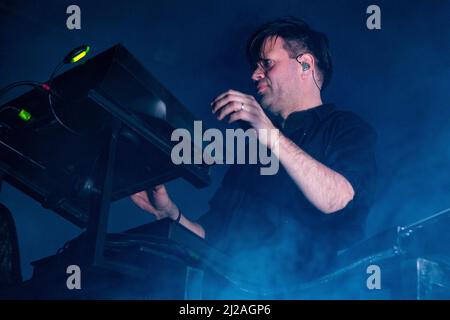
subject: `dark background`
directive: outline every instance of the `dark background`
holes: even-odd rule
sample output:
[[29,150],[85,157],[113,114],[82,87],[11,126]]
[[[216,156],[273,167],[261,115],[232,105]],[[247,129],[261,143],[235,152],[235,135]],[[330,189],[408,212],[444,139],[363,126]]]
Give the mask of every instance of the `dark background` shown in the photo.
[[[84,43],[92,44],[91,56],[121,42],[184,104],[210,127],[225,128],[211,115],[209,103],[215,96],[230,88],[255,94],[244,55],[245,40],[256,26],[270,19],[290,15],[303,18],[313,27],[326,33],[330,39],[336,72],[330,86],[324,93],[324,101],[333,102],[342,108],[354,111],[371,123],[379,131],[378,162],[380,170],[377,200],[367,223],[367,234],[371,235],[390,226],[406,224],[431,215],[450,206],[450,150],[448,125],[450,117],[450,0],[397,1],[333,1],[329,0],[233,1],[23,1],[0,1],[0,87],[19,80],[45,81],[55,66],[70,49]],[[31,276],[30,262],[52,254],[68,240],[82,231],[5,183],[0,194],[0,201],[12,210],[17,227],[24,278]],[[217,166],[212,169],[213,184],[199,191],[184,181],[174,181],[167,186],[175,201],[187,216],[195,218],[206,211],[209,198],[217,187],[225,170],[224,166]],[[113,203],[109,227],[110,231],[119,231],[153,220],[151,216],[134,206],[128,198]],[[66,29],[66,7],[74,3],[81,7],[82,30]],[[382,29],[370,31],[366,26],[366,7],[376,3],[381,9]],[[18,90],[3,98],[3,102],[19,94]]]

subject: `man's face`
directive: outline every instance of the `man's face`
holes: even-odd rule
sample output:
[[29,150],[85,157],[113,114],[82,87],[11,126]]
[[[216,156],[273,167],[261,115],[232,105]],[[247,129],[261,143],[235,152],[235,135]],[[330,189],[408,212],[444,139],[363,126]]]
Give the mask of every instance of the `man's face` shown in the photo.
[[294,97],[300,95],[300,64],[294,59],[290,58],[288,52],[283,48],[284,40],[280,37],[276,38],[267,38],[262,47],[262,59],[260,60],[256,69],[252,74],[252,78],[257,84],[257,89],[261,99],[260,102],[262,106],[275,114],[279,114],[284,109],[289,107],[295,101]]

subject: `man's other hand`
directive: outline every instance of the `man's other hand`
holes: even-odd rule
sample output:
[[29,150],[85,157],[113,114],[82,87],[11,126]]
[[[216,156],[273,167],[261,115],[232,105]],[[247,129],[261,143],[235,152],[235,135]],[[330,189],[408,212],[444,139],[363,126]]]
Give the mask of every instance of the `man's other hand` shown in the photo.
[[178,207],[176,206],[170,198],[164,185],[158,185],[148,192],[144,191],[139,192],[131,196],[132,201],[138,206],[142,209],[154,215],[158,220],[169,217],[174,220],[178,217],[179,211]]

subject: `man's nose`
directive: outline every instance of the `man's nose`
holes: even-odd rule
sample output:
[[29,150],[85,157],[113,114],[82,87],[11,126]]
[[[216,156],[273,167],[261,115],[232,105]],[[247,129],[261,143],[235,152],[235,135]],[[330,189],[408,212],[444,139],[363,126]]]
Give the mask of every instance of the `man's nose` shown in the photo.
[[258,81],[264,78],[265,76],[264,72],[261,67],[258,66],[253,73],[251,78],[253,79],[251,80]]

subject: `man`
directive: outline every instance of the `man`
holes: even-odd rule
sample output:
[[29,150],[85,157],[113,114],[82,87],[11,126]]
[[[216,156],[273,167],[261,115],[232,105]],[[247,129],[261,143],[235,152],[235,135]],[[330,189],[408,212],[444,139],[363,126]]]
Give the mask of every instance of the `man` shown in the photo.
[[328,85],[333,70],[327,36],[313,30],[301,19],[284,18],[263,25],[249,40],[247,50],[249,60],[254,66],[253,77],[260,97],[259,102],[252,96],[230,89],[212,101],[212,110],[220,121],[228,118],[228,122],[243,121],[256,130],[265,129],[272,133],[268,136],[258,135],[260,143],[272,149],[282,165],[278,173],[271,176],[260,175],[259,167],[254,165],[235,165],[229,169],[220,187],[210,202],[210,210],[196,222],[190,221],[170,199],[164,186],[156,186],[150,195],[143,191],[131,197],[135,203],[159,218],[170,217],[229,254],[235,267],[265,287],[288,286],[317,277],[329,269],[336,251],[345,247],[362,238],[364,223],[372,201],[374,191],[375,163],[374,153],[376,134],[370,126],[353,113],[340,111],[330,104],[323,104],[320,91]]

